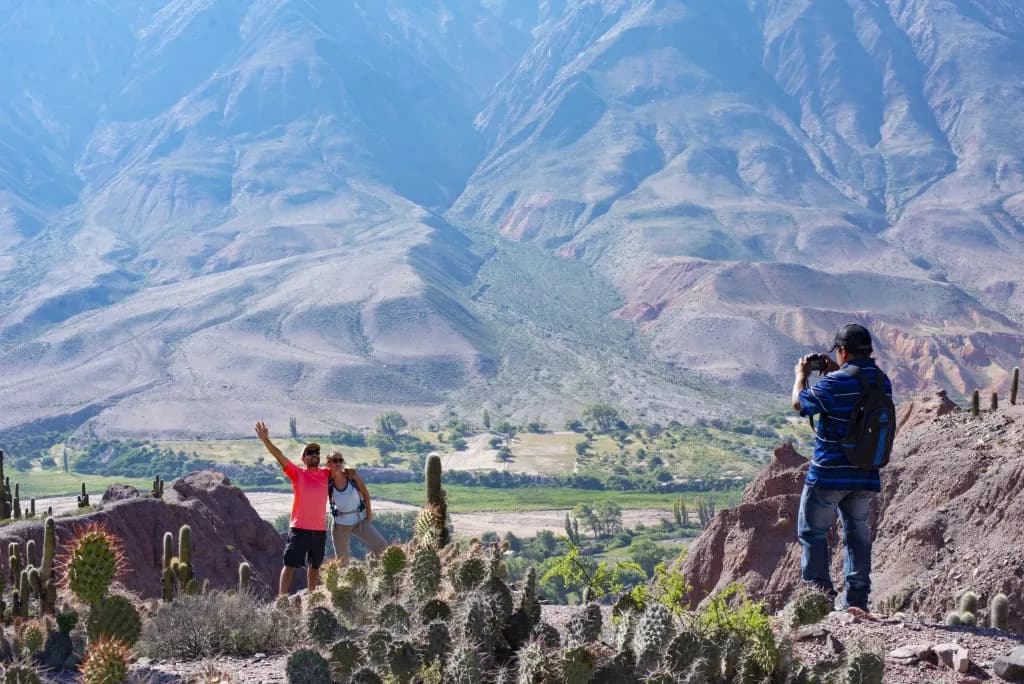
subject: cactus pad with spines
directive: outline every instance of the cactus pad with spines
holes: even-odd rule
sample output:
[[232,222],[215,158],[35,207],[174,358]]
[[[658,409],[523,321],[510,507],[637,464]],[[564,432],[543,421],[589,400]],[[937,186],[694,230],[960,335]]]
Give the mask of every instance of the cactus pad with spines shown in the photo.
[[92,641],[105,638],[119,641],[129,647],[134,645],[140,637],[142,626],[141,618],[138,611],[129,599],[123,596],[114,595],[91,607],[87,621],[87,634]]
[[364,666],[359,668],[354,672],[349,680],[350,684],[383,684],[383,680],[379,674],[372,668]]
[[466,647],[461,647],[453,651],[448,660],[445,670],[445,682],[451,684],[479,684],[482,679],[482,670],[479,657],[474,649]]
[[411,641],[404,639],[399,639],[391,642],[388,647],[387,659],[388,669],[397,681],[402,683],[411,681],[419,668],[420,658],[416,648]]
[[640,666],[648,668],[654,668],[674,635],[675,630],[671,614],[664,605],[657,603],[648,607],[642,616],[638,619],[633,636],[633,648],[635,652]]
[[848,657],[841,673],[840,684],[883,684],[885,673],[885,661],[881,655],[870,651],[860,651]]
[[340,626],[338,620],[330,610],[322,606],[318,606],[309,610],[306,620],[307,631],[314,642],[322,645],[326,645],[335,641],[338,637]]
[[428,624],[425,629],[421,641],[423,654],[426,660],[443,658],[449,652],[451,641],[450,632],[446,623],[441,621],[435,621]]
[[418,548],[414,553],[411,569],[411,577],[413,590],[416,597],[420,599],[426,599],[435,595],[439,591],[442,574],[441,563],[437,553],[433,548]]
[[570,645],[580,645],[599,640],[602,628],[602,618],[600,606],[592,603],[574,613],[570,618],[566,626],[566,642]]
[[330,684],[331,680],[330,668],[326,659],[313,649],[303,648],[294,652],[288,657],[286,665],[286,674],[289,684]]
[[410,626],[410,617],[406,609],[399,604],[394,602],[389,602],[382,606],[377,615],[376,625],[394,632],[407,632]]
[[85,659],[81,667],[83,684],[109,684],[125,682],[128,675],[128,661],[130,654],[128,647],[115,640],[101,639],[90,644],[86,653]]
[[487,575],[487,567],[483,560],[476,556],[470,556],[461,562],[455,564],[449,578],[456,591],[463,592],[469,591],[479,586]]
[[332,674],[336,678],[343,679],[348,677],[360,666],[363,656],[354,640],[344,638],[337,641],[330,647],[329,662]]
[[595,670],[596,660],[594,654],[584,646],[577,646],[565,650],[561,655],[559,664],[560,674],[558,681],[568,684],[587,684],[592,681]]
[[436,598],[428,600],[424,603],[419,612],[422,623],[428,623],[439,620],[446,621],[450,619],[452,612],[448,603],[441,599]]
[[107,593],[110,585],[122,567],[122,556],[117,539],[102,527],[94,525],[85,530],[69,543],[69,552],[66,564],[66,580],[68,587],[80,600],[91,605],[98,603]]

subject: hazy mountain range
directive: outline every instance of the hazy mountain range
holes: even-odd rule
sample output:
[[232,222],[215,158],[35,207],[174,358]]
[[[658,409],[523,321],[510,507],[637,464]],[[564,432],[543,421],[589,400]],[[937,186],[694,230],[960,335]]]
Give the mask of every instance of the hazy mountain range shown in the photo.
[[282,426],[291,415],[307,430],[365,422],[384,406],[418,417],[448,409],[560,421],[585,402],[604,400],[651,419],[771,409],[797,355],[827,344],[837,324],[860,319],[879,333],[879,354],[903,394],[937,384],[959,391],[998,386],[1024,354],[1024,10],[1016,0],[300,0],[13,0],[0,35],[0,430],[42,419],[108,433],[246,433],[256,417]]

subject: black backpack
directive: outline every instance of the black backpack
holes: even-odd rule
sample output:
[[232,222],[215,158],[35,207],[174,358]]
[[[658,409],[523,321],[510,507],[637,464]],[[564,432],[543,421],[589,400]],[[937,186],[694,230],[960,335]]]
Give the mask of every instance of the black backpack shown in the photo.
[[847,426],[847,430],[841,442],[842,451],[851,464],[863,470],[872,470],[884,467],[889,462],[896,429],[896,413],[893,399],[886,395],[885,384],[886,375],[877,368],[873,384],[859,373],[860,367],[852,366],[843,370],[858,380],[862,392],[854,404]]

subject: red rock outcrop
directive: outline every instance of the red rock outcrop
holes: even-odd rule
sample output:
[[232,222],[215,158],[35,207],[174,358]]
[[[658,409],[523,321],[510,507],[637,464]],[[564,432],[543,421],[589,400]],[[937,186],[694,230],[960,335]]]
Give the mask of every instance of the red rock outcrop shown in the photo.
[[[890,465],[883,471],[883,491],[873,504],[872,525],[874,532],[872,605],[893,610],[905,608],[936,618],[953,608],[961,592],[971,589],[981,596],[979,623],[986,618],[988,601],[998,592],[1006,593],[1011,603],[1010,629],[1024,633],[1024,464],[1024,406],[1006,406],[995,412],[984,411],[977,419],[955,408],[942,394],[904,402],[900,407],[900,428]],[[782,606],[800,583],[795,525],[806,462],[788,445],[783,445],[759,477],[749,485],[739,507],[719,511],[702,535],[695,541],[680,568],[693,586],[697,601],[735,581],[744,583],[752,595],[765,599],[773,609]],[[842,546],[834,543],[833,579],[842,584]]]
[[[127,570],[117,579],[127,588],[145,597],[160,596],[160,572],[162,560],[162,539],[167,530],[174,534],[176,543],[180,525],[189,524],[192,531],[192,563],[198,580],[209,580],[211,588],[231,588],[237,586],[238,565],[247,560],[252,567],[252,585],[267,592],[276,586],[284,543],[271,525],[259,517],[240,489],[233,486],[225,475],[217,472],[204,471],[190,474],[166,486],[163,500],[140,495],[131,488],[121,487],[103,502],[103,509],[83,515],[56,518],[59,552],[78,530],[94,523],[100,523],[122,540]],[[7,549],[7,542],[35,539],[40,549],[42,541],[42,523],[36,520],[15,522],[0,529],[0,548]],[[4,554],[1,564],[6,574],[7,558]]]

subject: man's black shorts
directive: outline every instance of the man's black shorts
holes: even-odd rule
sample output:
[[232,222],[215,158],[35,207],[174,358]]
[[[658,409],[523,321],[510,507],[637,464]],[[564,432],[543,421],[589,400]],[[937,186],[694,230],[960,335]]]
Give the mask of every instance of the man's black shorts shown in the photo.
[[297,528],[290,528],[286,541],[283,557],[285,567],[303,568],[307,563],[312,569],[318,569],[322,564],[325,553],[326,531],[316,531]]

